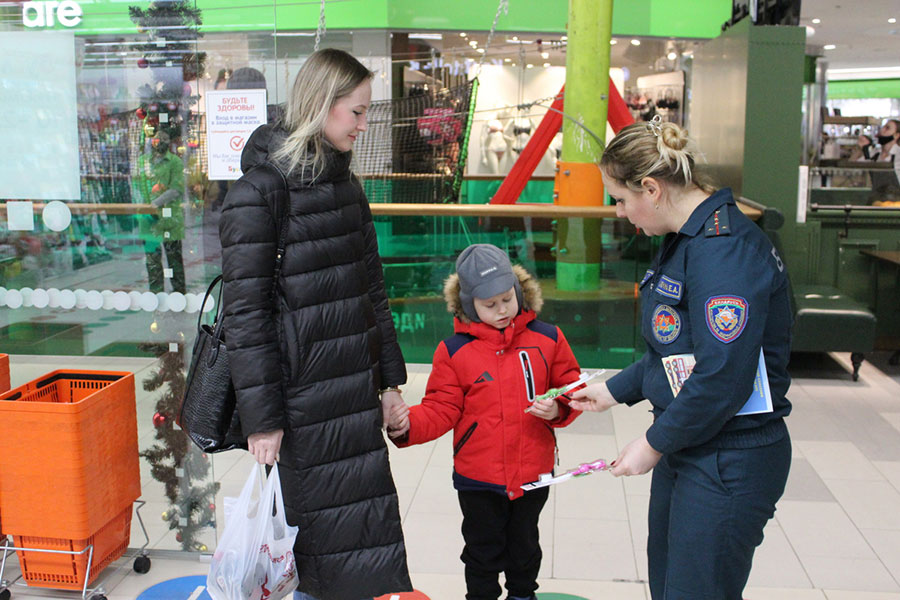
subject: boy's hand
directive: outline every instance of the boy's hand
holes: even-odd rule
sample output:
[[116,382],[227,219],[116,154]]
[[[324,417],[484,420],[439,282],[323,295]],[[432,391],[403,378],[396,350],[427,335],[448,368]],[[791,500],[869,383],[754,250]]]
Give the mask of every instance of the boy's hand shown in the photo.
[[402,436],[408,432],[410,426],[409,415],[410,412],[408,406],[403,402],[392,407],[389,417],[387,427],[387,432],[389,437],[394,438]]
[[533,415],[546,420],[551,421],[555,419],[559,416],[559,406],[556,399],[550,398],[551,399],[537,400],[530,405],[525,411]]

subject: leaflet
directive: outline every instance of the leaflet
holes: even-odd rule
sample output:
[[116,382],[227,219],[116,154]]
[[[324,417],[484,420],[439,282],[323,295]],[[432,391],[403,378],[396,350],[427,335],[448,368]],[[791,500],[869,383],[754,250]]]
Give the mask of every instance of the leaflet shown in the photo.
[[[755,375],[753,390],[749,398],[737,415],[740,416],[773,412],[772,398],[768,380],[763,351],[760,349],[757,369]],[[691,374],[696,363],[695,355],[691,354],[678,354],[661,358],[673,396],[677,396],[684,384]]]

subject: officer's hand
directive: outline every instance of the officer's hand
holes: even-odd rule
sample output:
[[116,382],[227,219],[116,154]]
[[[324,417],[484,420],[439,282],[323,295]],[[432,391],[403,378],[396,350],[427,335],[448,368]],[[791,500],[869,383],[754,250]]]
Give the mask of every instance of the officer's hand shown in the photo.
[[663,455],[654,449],[647,440],[645,434],[626,445],[616,459],[610,466],[610,472],[616,477],[624,475],[642,475],[653,469]]
[[276,430],[274,431],[251,434],[248,438],[248,450],[254,457],[259,464],[264,464],[273,465],[278,457],[283,434],[283,430]]
[[585,411],[602,412],[618,404],[609,391],[605,382],[601,382],[587,386],[569,394],[572,399],[569,405],[573,410]]
[[524,411],[550,422],[559,416],[560,409],[557,401],[554,397],[542,400],[537,400]]

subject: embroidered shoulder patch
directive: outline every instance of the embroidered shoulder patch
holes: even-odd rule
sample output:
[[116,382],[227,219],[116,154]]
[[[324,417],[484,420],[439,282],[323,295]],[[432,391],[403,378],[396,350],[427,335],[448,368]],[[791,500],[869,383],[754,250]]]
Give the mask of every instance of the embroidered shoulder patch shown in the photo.
[[672,306],[661,304],[655,308],[651,318],[651,328],[655,339],[662,344],[668,344],[673,342],[679,335],[682,327],[680,315]]
[[678,300],[682,299],[682,282],[672,279],[665,275],[662,275],[656,288],[656,292],[664,296]]
[[729,343],[737,339],[742,332],[747,322],[749,305],[744,298],[737,296],[715,296],[708,299],[705,306],[706,322],[712,335],[724,343]]
[[640,282],[639,287],[642,287],[653,275],[655,271],[652,269],[648,269],[645,273],[641,281]]

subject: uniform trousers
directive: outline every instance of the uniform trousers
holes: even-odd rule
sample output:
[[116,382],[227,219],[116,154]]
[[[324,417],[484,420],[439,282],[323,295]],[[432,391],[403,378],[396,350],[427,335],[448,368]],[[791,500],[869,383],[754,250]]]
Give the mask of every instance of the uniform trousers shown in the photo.
[[648,563],[650,591],[653,600],[740,600],[750,572],[755,548],[762,542],[764,526],[774,513],[776,502],[783,494],[791,462],[791,441],[786,434],[782,440],[766,446],[743,449],[699,447],[686,449],[663,456],[653,471],[649,512]]
[[545,487],[526,492],[522,497],[511,501],[504,495],[491,491],[458,491],[458,497],[463,516],[462,533],[466,543],[461,558],[464,564],[467,589],[466,600],[497,600],[502,592],[499,582],[499,573],[504,572],[509,598],[531,598],[538,586],[536,581],[540,567],[542,556],[539,540],[538,522],[540,513],[548,498],[549,488]]

